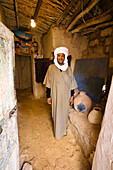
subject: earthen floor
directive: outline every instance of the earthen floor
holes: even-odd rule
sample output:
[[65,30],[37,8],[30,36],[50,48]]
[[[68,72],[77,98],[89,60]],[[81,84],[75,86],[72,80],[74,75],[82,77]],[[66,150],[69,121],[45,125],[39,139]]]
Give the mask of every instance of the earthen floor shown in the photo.
[[75,139],[73,135],[69,129],[68,129],[66,137],[62,137],[59,141],[54,138],[51,116],[51,106],[46,104],[46,100],[45,98],[41,98],[37,100],[34,97],[30,91],[22,90],[17,93],[18,103],[18,119],[19,141],[19,145],[20,165],[20,169],[24,161],[30,162],[32,166],[33,170],[88,170],[89,165],[86,158],[84,156],[79,145],[75,142]]

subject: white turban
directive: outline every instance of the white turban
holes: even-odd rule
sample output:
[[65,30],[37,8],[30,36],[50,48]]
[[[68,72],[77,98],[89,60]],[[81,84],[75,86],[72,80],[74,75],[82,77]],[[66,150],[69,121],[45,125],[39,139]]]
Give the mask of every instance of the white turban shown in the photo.
[[[65,47],[59,47],[55,49],[54,53],[55,59],[54,57],[54,62],[57,67],[63,71],[65,71],[68,67],[68,59],[67,61],[68,53],[68,49]],[[57,54],[58,54],[61,53],[65,54],[65,58],[64,63],[62,66],[58,64],[57,58]]]

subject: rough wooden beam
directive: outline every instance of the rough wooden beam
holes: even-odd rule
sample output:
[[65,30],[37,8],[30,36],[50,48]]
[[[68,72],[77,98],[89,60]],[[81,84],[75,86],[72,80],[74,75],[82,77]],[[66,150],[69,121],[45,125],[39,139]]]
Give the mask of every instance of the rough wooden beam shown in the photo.
[[107,27],[113,25],[113,21],[109,22],[100,24],[93,28],[88,28],[83,30],[81,34],[81,35],[85,35],[93,32],[100,28]]
[[42,1],[43,0],[38,0],[36,8],[34,15],[34,19],[36,19],[41,5]]
[[38,31],[43,34],[46,32],[48,32],[43,30],[39,28],[34,27],[36,28],[32,28],[32,30],[34,30]]
[[[78,2],[75,7],[75,12],[74,13],[67,22],[66,27],[67,28],[77,15],[79,12],[80,14],[81,9],[82,11],[81,6],[81,1],[78,1]],[[86,5],[89,1],[90,0],[86,0],[84,1],[83,2],[83,7],[87,6]]]
[[[60,7],[52,2],[53,1],[47,0],[43,0],[44,3],[48,4],[47,5],[52,7],[53,9],[54,10],[60,13],[61,15],[63,13],[63,9],[59,8]],[[44,2],[44,1],[45,1],[46,2]]]
[[92,9],[100,0],[94,0],[87,8],[78,15],[75,17],[75,18],[68,27],[67,30],[68,31],[76,24],[79,19],[80,19]]
[[95,19],[91,20],[93,19],[89,20],[88,21],[86,24],[82,24],[70,32],[75,33],[76,31],[76,33],[81,31],[81,30],[93,25],[102,23],[103,22],[109,21],[112,17],[109,13],[108,15],[102,17],[102,18]]
[[70,4],[69,4],[59,19],[57,20],[56,25],[58,26],[62,20],[64,17],[65,19],[65,17],[74,3],[75,3],[75,0],[71,0]]
[[50,26],[52,23],[50,22],[53,22],[49,20],[43,16],[39,16],[38,19],[41,21],[46,23]]
[[19,24],[18,11],[17,0],[13,0],[14,4],[14,8],[16,21],[17,27],[19,30]]
[[47,29],[50,28],[50,25],[47,25],[47,23],[40,21],[42,20],[37,20],[37,25],[38,23],[42,25],[43,25],[43,27]]
[[99,15],[98,16],[91,19],[86,22],[87,23],[82,24],[70,32],[73,32],[71,33],[79,32],[79,31],[88,27],[92,25],[98,24],[106,21],[108,21],[113,17],[109,14],[113,11],[113,7],[103,13]]

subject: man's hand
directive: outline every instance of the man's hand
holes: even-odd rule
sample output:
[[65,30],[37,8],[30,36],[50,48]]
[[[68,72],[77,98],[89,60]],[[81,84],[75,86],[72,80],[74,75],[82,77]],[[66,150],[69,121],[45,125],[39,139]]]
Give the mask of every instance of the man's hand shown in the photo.
[[75,89],[74,90],[74,97],[76,97],[79,93],[80,95],[80,92],[77,88]]
[[70,104],[71,106],[74,102],[74,97],[72,95],[69,102],[70,102]]
[[51,98],[47,98],[47,103],[50,104],[51,104]]

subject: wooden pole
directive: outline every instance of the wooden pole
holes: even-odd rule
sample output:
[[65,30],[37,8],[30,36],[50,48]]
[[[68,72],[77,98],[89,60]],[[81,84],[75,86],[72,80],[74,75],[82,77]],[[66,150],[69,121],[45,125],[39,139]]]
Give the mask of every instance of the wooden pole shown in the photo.
[[[79,12],[80,14],[81,9],[82,11],[81,6],[81,1],[78,1],[75,7],[75,12],[72,16],[67,22],[66,25],[66,29],[74,19]],[[87,6],[86,5],[89,1],[90,0],[86,0],[84,1],[83,2],[83,7]],[[67,30],[67,32],[68,32],[68,31]]]
[[74,3],[75,3],[75,0],[71,0],[70,4],[69,4],[59,19],[57,20],[56,25],[58,26],[62,20],[64,17],[65,19],[65,17]]
[[109,13],[108,15],[101,17],[103,18],[93,19],[89,20],[86,24],[82,24],[70,32],[74,33],[77,32],[78,32],[83,29],[90,26],[101,23],[107,21],[109,21],[112,17]]
[[113,21],[109,22],[100,24],[93,28],[88,28],[82,31],[81,35],[85,35],[93,32],[100,28],[113,25]]
[[41,5],[42,1],[43,0],[38,0],[36,8],[34,15],[34,19],[36,19]]
[[14,4],[15,17],[16,21],[17,28],[19,29],[19,22],[18,13],[18,9],[17,0],[13,0]]
[[100,0],[94,0],[87,8],[78,15],[75,17],[75,18],[68,27],[67,30],[68,31],[76,24],[78,20],[90,11],[99,1]]

